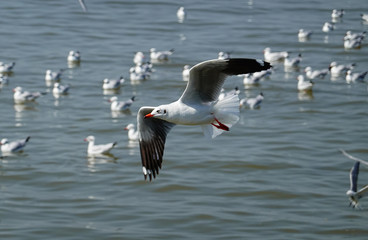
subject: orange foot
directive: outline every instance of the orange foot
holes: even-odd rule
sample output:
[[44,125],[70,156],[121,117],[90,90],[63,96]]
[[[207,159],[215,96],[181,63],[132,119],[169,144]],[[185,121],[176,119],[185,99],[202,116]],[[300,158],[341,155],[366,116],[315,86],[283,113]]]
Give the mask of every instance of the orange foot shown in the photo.
[[220,122],[215,118],[214,120],[216,121],[218,125],[216,125],[213,123],[210,124],[214,126],[217,128],[225,131],[229,131],[229,127],[228,127]]

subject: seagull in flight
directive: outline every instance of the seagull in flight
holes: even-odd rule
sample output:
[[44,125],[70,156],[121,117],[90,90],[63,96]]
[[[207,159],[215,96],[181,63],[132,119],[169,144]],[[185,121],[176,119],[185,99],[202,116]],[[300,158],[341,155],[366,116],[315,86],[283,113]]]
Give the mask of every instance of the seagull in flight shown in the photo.
[[222,87],[227,76],[257,72],[271,68],[270,64],[261,60],[241,58],[235,58],[233,59],[217,59],[201,62],[190,69],[190,76],[185,90],[180,98],[176,101],[168,104],[164,104],[157,107],[151,107],[145,106],[140,108],[137,117],[139,136],[139,140],[143,174],[145,179],[149,178],[150,181],[157,176],[162,165],[166,137],[169,132],[176,124],[187,125],[200,125],[206,137],[213,138],[225,131],[229,131],[230,127],[236,123],[239,119],[239,99],[238,95],[233,94],[221,100],[218,100]]
[[358,179],[360,163],[367,164],[368,166],[368,162],[365,161],[358,158],[354,157],[343,150],[340,150],[344,155],[351,159],[355,161],[355,162],[350,172],[350,188],[346,193],[349,197],[350,201],[350,205],[354,208],[358,207],[359,202],[359,199],[368,194],[368,185],[367,185],[358,191],[357,185],[358,183]]

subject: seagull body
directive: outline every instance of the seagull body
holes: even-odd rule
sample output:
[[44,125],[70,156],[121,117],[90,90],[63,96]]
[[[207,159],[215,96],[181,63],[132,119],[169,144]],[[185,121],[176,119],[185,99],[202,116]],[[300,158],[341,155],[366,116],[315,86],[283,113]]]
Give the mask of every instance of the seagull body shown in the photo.
[[128,136],[129,140],[137,141],[139,138],[139,132],[135,129],[135,125],[131,123],[129,124],[123,129],[128,131]]
[[136,64],[135,68],[134,66],[134,71],[139,74],[145,74],[149,75],[150,74],[154,71],[152,63],[148,62],[144,63],[140,63]]
[[39,92],[35,92],[23,91],[22,87],[18,87],[20,86],[17,87],[13,89],[14,94],[13,97],[15,102],[18,103],[22,103],[30,101],[33,101],[40,96],[41,96],[41,93]]
[[308,67],[305,68],[305,71],[307,78],[312,79],[320,78],[322,79],[328,74],[329,70],[329,69],[316,70],[312,70],[312,68],[308,66]]
[[253,85],[257,84],[263,79],[268,76],[272,73],[272,70],[270,69],[266,70],[264,70],[257,72],[252,73],[244,74],[243,83],[245,85]]
[[303,75],[299,75],[297,78],[298,80],[297,89],[300,91],[312,91],[313,86],[313,82],[311,81],[306,81]]
[[117,142],[110,143],[104,144],[95,145],[95,137],[93,136],[89,136],[83,140],[89,143],[88,144],[87,152],[89,155],[100,154],[104,154],[109,152],[117,143]]
[[130,80],[133,81],[139,81],[148,80],[150,78],[150,74],[142,73],[138,73],[135,71],[135,67],[131,67],[130,70]]
[[186,12],[184,7],[182,5],[177,11],[177,17],[179,22],[181,23],[185,20],[186,16]]
[[53,94],[58,95],[62,95],[67,94],[70,88],[70,87],[69,83],[68,85],[62,85],[58,82],[55,82],[54,85],[53,90]]
[[225,60],[230,58],[230,52],[224,52],[222,51],[218,53],[218,59],[222,59]]
[[329,68],[331,75],[331,76],[336,77],[345,74],[348,70],[352,70],[356,64],[355,63],[346,65],[340,64],[340,65],[335,62],[335,61],[330,63]]
[[6,64],[2,62],[0,62],[0,73],[11,73],[15,65],[15,62],[9,63],[11,64]]
[[61,79],[62,74],[64,70],[63,69],[59,69],[61,70],[57,72],[54,72],[50,70],[46,70],[45,79],[47,81],[60,81]]
[[348,40],[344,40],[344,48],[347,49],[357,49],[361,48],[363,39],[346,39]]
[[333,9],[331,15],[332,19],[342,18],[345,13],[345,12],[342,8],[341,10]]
[[129,109],[133,103],[135,98],[134,96],[128,100],[123,102],[124,101],[118,101],[118,98],[115,96],[109,99],[110,104],[111,102],[111,107],[110,107],[112,111],[125,111]]
[[79,51],[75,51],[71,50],[70,52],[69,50],[69,53],[67,57],[67,61],[70,62],[79,62],[81,59],[80,53]]
[[291,59],[288,57],[285,58],[284,63],[284,67],[287,68],[297,68],[302,60],[302,57],[300,53],[297,57]]
[[363,21],[368,22],[368,14],[361,14],[361,17]]
[[190,65],[184,65],[182,73],[182,76],[184,81],[188,81],[189,79]]
[[334,24],[329,22],[325,22],[322,28],[322,31],[325,32],[329,32],[334,30],[335,28]]
[[231,95],[239,95],[240,91],[238,87],[236,86],[234,89],[227,92],[226,93],[224,88],[222,88],[220,94],[218,98],[218,100],[221,100]]
[[120,89],[121,86],[124,82],[125,81],[123,77],[122,76],[118,79],[111,79],[105,78],[103,81],[102,89],[103,88],[105,90],[115,90]]
[[264,96],[262,92],[254,98],[245,98],[240,100],[240,107],[244,107],[247,106],[251,109],[255,109],[260,108],[260,106],[264,98]]
[[191,68],[189,80],[183,94],[177,101],[155,107],[140,107],[137,117],[141,158],[145,180],[149,175],[149,179],[155,178],[161,168],[166,136],[172,127],[177,124],[186,125],[200,125],[205,135],[211,138],[215,137],[224,131],[228,131],[239,119],[239,100],[238,95],[232,95],[219,101],[218,99],[223,83],[228,75],[236,75],[265,70],[271,67],[269,63],[252,59],[234,59],[222,60],[216,59],[200,63]]
[[346,40],[353,40],[351,39],[358,40],[363,40],[365,38],[366,32],[367,31],[364,31],[360,33],[352,33],[351,31],[347,31],[343,39]]
[[368,72],[368,71],[363,72],[359,73],[352,73],[352,71],[350,70],[348,70],[346,76],[346,80],[348,83],[353,82],[364,82],[364,79]]
[[156,49],[155,48],[151,48],[150,51],[150,55],[151,61],[157,62],[168,61],[170,56],[173,54],[174,50],[175,49],[173,49],[166,51],[156,51]]
[[7,138],[2,139],[0,143],[1,147],[1,151],[3,152],[10,153],[19,152],[23,150],[26,145],[27,141],[28,142],[30,138],[29,135],[26,139],[18,140],[10,142],[9,142]]
[[288,56],[288,52],[284,51],[278,52],[271,52],[271,48],[268,47],[264,49],[264,57],[265,61],[270,62],[282,61],[283,60]]
[[299,41],[304,41],[309,39],[313,33],[313,31],[308,31],[303,29],[299,29],[298,33],[298,37]]
[[145,61],[145,57],[143,53],[144,52],[139,51],[138,53],[137,51],[133,59],[134,64],[143,64]]

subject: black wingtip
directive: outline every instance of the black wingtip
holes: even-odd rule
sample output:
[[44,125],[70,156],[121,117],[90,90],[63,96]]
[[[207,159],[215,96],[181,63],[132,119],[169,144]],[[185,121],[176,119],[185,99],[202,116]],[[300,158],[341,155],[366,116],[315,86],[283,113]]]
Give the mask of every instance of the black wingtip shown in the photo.
[[26,142],[28,142],[31,137],[29,135],[26,139]]
[[223,71],[227,74],[231,75],[235,75],[258,72],[269,69],[272,67],[270,63],[265,61],[256,59],[238,58],[231,58],[227,60],[228,64],[227,68]]

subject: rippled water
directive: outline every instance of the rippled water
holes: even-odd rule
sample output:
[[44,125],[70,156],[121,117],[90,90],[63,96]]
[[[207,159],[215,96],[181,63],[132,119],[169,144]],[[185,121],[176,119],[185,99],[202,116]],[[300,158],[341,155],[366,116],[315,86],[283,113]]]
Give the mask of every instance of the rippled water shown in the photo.
[[[13,141],[31,135],[31,139],[23,153],[0,159],[0,239],[7,239],[248,239],[252,238],[271,239],[331,239],[361,238],[366,235],[367,200],[361,199],[362,210],[351,210],[345,193],[349,186],[349,170],[353,163],[337,150],[341,148],[358,157],[367,159],[367,99],[367,85],[363,83],[346,84],[344,78],[317,80],[312,95],[303,95],[296,91],[296,76],[303,72],[285,72],[281,64],[274,64],[275,70],[270,78],[253,87],[243,87],[241,77],[230,77],[225,85],[227,90],[239,85],[241,90],[240,97],[255,96],[262,90],[266,98],[260,110],[242,110],[240,121],[228,132],[209,142],[204,138],[199,127],[175,126],[168,136],[162,171],[154,182],[145,182],[142,175],[138,143],[129,142],[123,127],[136,120],[136,111],[143,105],[156,105],[176,100],[187,84],[181,80],[182,67],[217,57],[218,51],[231,51],[233,57],[263,58],[263,48],[290,51],[292,56],[303,53],[302,67],[325,68],[333,61],[341,63],[357,63],[355,71],[367,70],[367,43],[360,50],[343,50],[342,38],[347,30],[358,31],[368,30],[368,25],[361,24],[360,13],[368,11],[367,5],[362,1],[229,1],[116,1],[85,0],[90,12],[84,14],[77,1],[4,1],[0,10],[1,16],[0,61],[7,62],[15,61],[16,65],[7,85],[0,89],[0,138],[6,137]],[[143,51],[147,54],[151,46],[161,50],[176,49],[169,63],[156,65],[151,80],[135,85],[128,80],[129,71],[135,51]],[[64,71],[62,84],[71,84],[70,95],[56,99],[44,82],[45,69],[67,68],[66,55],[72,49],[80,50],[82,57],[81,66]],[[123,74],[127,80],[116,96],[123,100],[135,95],[137,100],[128,114],[112,115],[107,101],[110,96],[101,90],[103,78],[116,78]],[[108,156],[88,158],[83,140],[87,135],[95,135],[97,143],[117,141],[117,147]],[[19,85],[26,89],[50,92],[31,104],[16,106],[12,98],[12,89]],[[345,8],[346,14],[341,22],[336,23],[337,30],[327,34],[321,31],[323,23],[329,20],[332,8]],[[313,30],[314,34],[308,42],[298,42],[297,35],[299,28]],[[177,21],[176,10],[182,3],[186,8],[189,16],[182,24]],[[364,185],[368,179],[367,168],[362,166],[358,185]]]

